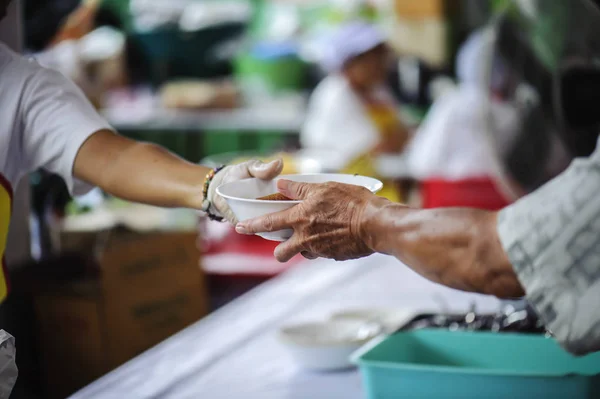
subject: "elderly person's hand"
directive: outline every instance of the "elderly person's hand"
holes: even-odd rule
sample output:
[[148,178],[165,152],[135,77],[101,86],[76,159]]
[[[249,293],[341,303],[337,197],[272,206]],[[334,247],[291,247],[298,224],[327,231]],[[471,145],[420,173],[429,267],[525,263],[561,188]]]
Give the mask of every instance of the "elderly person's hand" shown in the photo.
[[241,234],[251,234],[289,229],[294,229],[293,237],[276,247],[275,256],[280,262],[286,262],[299,253],[310,259],[321,257],[339,260],[347,260],[368,256],[374,252],[363,242],[361,222],[365,213],[373,207],[373,203],[382,200],[363,187],[336,183],[310,184],[279,180],[278,185],[279,192],[291,199],[299,199],[303,202],[287,210],[240,223],[236,226],[236,231]]
[[254,177],[265,180],[271,180],[278,176],[283,171],[283,162],[280,158],[269,163],[264,163],[258,160],[254,160],[235,165],[228,166],[220,172],[216,174],[208,189],[207,197],[211,203],[211,213],[222,217],[229,222],[235,225],[238,221],[224,198],[216,194],[216,189],[223,184],[235,181]]

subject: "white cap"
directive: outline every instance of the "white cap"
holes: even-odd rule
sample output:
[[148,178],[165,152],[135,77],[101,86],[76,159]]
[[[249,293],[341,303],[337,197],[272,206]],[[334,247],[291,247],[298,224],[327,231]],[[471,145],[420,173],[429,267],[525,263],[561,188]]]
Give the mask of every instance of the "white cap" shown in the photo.
[[386,39],[376,27],[368,23],[356,21],[345,24],[336,30],[326,42],[322,62],[324,68],[330,72],[335,72],[341,70],[346,63],[353,58],[369,51],[385,43]]
[[461,83],[475,86],[486,90],[490,85],[494,86],[504,80],[506,75],[505,66],[501,59],[496,54],[496,41],[495,32],[488,27],[473,32],[461,47],[456,58],[456,70],[458,79]]

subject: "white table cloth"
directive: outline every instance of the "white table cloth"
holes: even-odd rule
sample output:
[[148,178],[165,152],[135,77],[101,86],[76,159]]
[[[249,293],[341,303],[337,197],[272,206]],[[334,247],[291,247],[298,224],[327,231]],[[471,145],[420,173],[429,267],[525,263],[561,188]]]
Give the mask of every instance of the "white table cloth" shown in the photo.
[[411,271],[394,258],[376,255],[365,259],[340,263],[324,260],[305,262],[244,296],[141,355],[72,396],[73,399],[162,398],[184,399],[189,398],[326,399],[338,398],[357,399],[364,397],[358,370],[321,374],[306,371],[297,366],[277,339],[277,331],[282,325],[300,321],[325,319],[335,311],[369,307],[396,308],[414,312],[431,311],[468,311],[475,303],[479,312],[496,311],[502,304],[495,298],[458,292],[429,282]]

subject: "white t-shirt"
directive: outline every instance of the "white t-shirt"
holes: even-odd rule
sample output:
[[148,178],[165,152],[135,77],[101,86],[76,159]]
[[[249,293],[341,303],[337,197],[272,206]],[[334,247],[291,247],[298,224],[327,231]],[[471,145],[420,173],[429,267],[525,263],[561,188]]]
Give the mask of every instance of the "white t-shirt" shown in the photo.
[[[72,82],[56,71],[42,67],[34,61],[25,58],[15,53],[0,42],[0,259],[4,264],[4,255],[12,207],[13,191],[22,176],[41,167],[59,175],[64,179],[71,193],[82,194],[87,189],[85,185],[76,185],[72,174],[74,161],[81,146],[93,133],[110,128],[107,122],[99,116],[82,92]],[[5,297],[9,288],[0,267],[0,303]]]
[[91,134],[104,129],[111,129],[109,125],[96,111],[78,87],[59,72],[42,67],[35,61],[16,54],[0,42],[0,174],[14,187],[22,176],[38,168],[42,168],[59,175],[64,179],[71,193],[80,195],[86,187],[75,183],[72,174],[73,164],[79,149]]
[[327,77],[316,88],[311,98],[306,121],[301,134],[301,143],[304,148],[333,150],[341,155],[347,162],[367,152],[378,144],[380,135],[367,113],[359,98],[353,91],[348,82],[343,76],[335,74]]

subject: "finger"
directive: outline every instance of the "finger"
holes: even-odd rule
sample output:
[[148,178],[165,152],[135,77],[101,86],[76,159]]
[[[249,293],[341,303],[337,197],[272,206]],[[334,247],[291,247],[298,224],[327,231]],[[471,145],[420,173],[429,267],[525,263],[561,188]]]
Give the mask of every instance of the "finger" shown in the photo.
[[309,260],[314,260],[319,258],[319,256],[307,251],[302,251],[301,254],[303,257]]
[[215,208],[219,215],[223,216],[223,218],[233,225],[235,225],[239,222],[237,218],[229,206],[224,198],[219,196],[216,196],[212,204],[214,208]]
[[285,263],[292,259],[293,257],[302,252],[302,246],[296,235],[295,235],[287,241],[277,246],[274,253],[276,259],[281,263]]
[[299,182],[295,182],[287,180],[282,179],[277,181],[277,187],[279,192],[287,197],[291,199],[300,200],[307,199],[308,195],[319,185]]
[[282,172],[283,168],[283,159],[278,159],[268,163],[264,163],[260,161],[251,161],[248,165],[248,174],[253,177],[256,177],[263,180],[271,180],[276,177]]
[[222,211],[223,218],[232,225],[235,226],[239,221],[236,216],[230,208],[227,208],[223,213]]
[[240,234],[252,235],[257,233],[272,232],[292,228],[294,219],[292,211],[293,208],[287,210],[263,216],[238,223],[235,230]]

